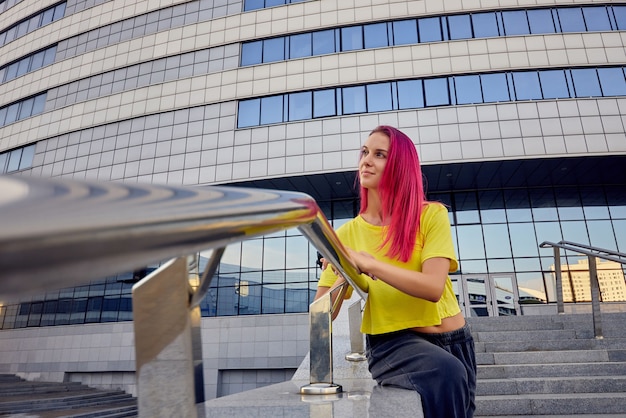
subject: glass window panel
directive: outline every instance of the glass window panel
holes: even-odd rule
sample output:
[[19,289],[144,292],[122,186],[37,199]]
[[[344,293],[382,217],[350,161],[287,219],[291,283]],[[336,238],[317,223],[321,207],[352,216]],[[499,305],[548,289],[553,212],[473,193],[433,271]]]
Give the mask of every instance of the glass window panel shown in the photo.
[[617,25],[619,30],[626,30],[626,6],[613,6],[613,11],[616,19]]
[[258,126],[260,123],[260,99],[252,99],[248,100],[240,101],[238,105],[238,127],[243,128],[251,126]]
[[559,216],[561,220],[580,220],[584,219],[580,197],[577,189],[561,189],[556,191],[556,203],[558,210]]
[[582,32],[586,31],[582,12],[581,8],[575,7],[577,8],[562,8],[556,9],[557,11],[562,32]]
[[366,112],[366,103],[365,86],[357,86],[353,87],[342,88],[343,103],[343,114],[350,114]]
[[455,85],[455,91],[457,100],[457,104],[467,104],[482,103],[483,101],[479,75],[467,75],[465,76],[460,76],[454,77]]
[[20,170],[28,168],[32,166],[32,162],[34,157],[35,149],[35,145],[31,145],[23,148],[20,162],[18,170],[19,169]]
[[18,62],[17,76],[21,76],[29,71],[29,66],[30,58],[25,58],[27,59],[23,59]]
[[393,34],[393,45],[399,45],[414,44],[418,43],[417,21],[414,19],[409,20],[396,21],[392,22]]
[[34,115],[42,113],[44,111],[46,98],[46,93],[39,95],[34,98],[33,109],[32,107],[31,115]]
[[513,259],[487,259],[487,263],[489,272],[492,273],[513,272],[514,270]]
[[293,59],[298,58],[311,56],[312,52],[312,33],[306,33],[302,34],[294,35],[290,36],[289,48],[290,50],[289,58]]
[[316,117],[335,116],[336,114],[336,110],[335,89],[325,90],[317,91],[313,92],[313,117],[318,118]]
[[264,0],[245,0],[244,7],[244,11],[246,11],[260,9],[264,8]]
[[6,75],[7,67],[3,67],[5,68],[0,68],[0,83],[7,81],[5,77]]
[[286,4],[286,0],[265,0],[265,6],[266,8],[269,7],[277,6]]
[[588,230],[590,241],[590,245],[599,248],[611,250],[617,250],[617,245],[611,221],[607,220],[592,220],[587,222]]
[[391,83],[379,83],[375,84],[370,84],[366,86],[367,98],[367,111],[372,112],[387,111],[392,110],[392,98]]
[[570,97],[564,70],[545,70],[539,72],[541,87],[544,99],[565,98]]
[[247,270],[262,270],[263,254],[263,240],[259,239],[254,240],[248,240],[242,242],[241,259],[241,265],[242,271]]
[[261,99],[261,124],[265,124],[278,123],[283,122],[283,96],[281,95],[275,96],[265,97]]
[[399,107],[400,109],[423,108],[424,104],[422,82],[421,80],[410,80],[406,81],[397,81]]
[[527,258],[517,257],[513,259],[515,266],[515,270],[520,272],[537,271],[541,270],[540,258]]
[[248,42],[242,44],[241,57],[241,64],[242,66],[258,64],[263,62],[263,41],[256,41],[254,42]]
[[[264,239],[263,258],[263,270],[285,269],[285,238],[274,238],[270,239]],[[265,275],[264,278],[265,281]]]
[[512,250],[513,250],[513,257],[531,257],[538,256],[538,243],[534,233],[534,228],[532,223],[515,223],[508,225],[510,234]]
[[576,93],[576,97],[597,97],[601,96],[601,91],[596,69],[573,69],[571,72],[574,84],[574,88]]
[[291,237],[286,237],[286,243],[285,268],[303,268],[309,266],[309,241],[303,236],[295,236]]
[[307,312],[309,307],[310,291],[305,284],[289,284],[286,286],[285,307],[285,312],[288,313]]
[[18,38],[26,34],[28,29],[28,23],[27,21],[21,23],[16,26],[16,33],[15,37]]
[[312,92],[302,92],[300,93],[295,93],[289,94],[289,120],[291,121],[308,119],[312,118]]
[[66,3],[61,3],[54,8],[54,15],[53,20],[57,20],[62,18],[64,15]]
[[364,25],[363,29],[364,31],[364,44],[365,48],[371,48],[384,47],[389,46],[387,30],[387,23],[377,23],[375,24]]
[[55,58],[56,49],[56,45],[55,47],[50,48],[45,51],[45,55],[44,60],[42,66],[48,65],[53,63]]
[[355,26],[351,27],[347,27],[341,28],[341,51],[349,51],[354,50],[363,49],[363,30],[362,26]]
[[508,101],[510,100],[508,85],[504,72],[499,74],[486,74],[480,75],[484,101],[486,103]]
[[476,194],[472,192],[466,193],[459,192],[454,194],[455,204],[455,212],[457,224],[467,224],[480,223],[480,220],[478,208],[478,203],[476,198]]
[[7,164],[8,158],[10,154],[11,153],[4,153],[0,154],[0,174],[3,174],[7,172],[6,166]]
[[615,235],[617,243],[617,247],[619,252],[626,253],[626,220],[613,220],[613,226],[615,231]]
[[235,292],[235,287],[221,287],[217,289],[217,308],[216,310],[217,316],[232,316],[238,314],[238,296]]
[[471,16],[474,33],[475,38],[492,37],[499,36],[498,26],[496,19],[496,14],[493,12],[487,12],[485,13],[480,13],[472,14]]
[[502,16],[504,25],[505,35],[509,36],[529,34],[530,32],[527,16],[525,11],[521,10],[517,11],[503,11]]
[[584,215],[586,220],[595,219],[609,219],[610,217],[606,199],[604,191],[595,187],[581,187],[580,192]]
[[33,55],[31,63],[31,70],[35,70],[42,67],[43,66],[44,58],[46,51],[41,51]]
[[491,224],[487,225],[483,225],[483,230],[485,241],[486,254],[487,258],[504,258],[511,257],[511,251],[509,241],[507,226],[506,224]]
[[602,90],[602,96],[626,96],[626,81],[623,69],[621,68],[598,68],[598,73]]
[[337,52],[335,46],[335,30],[326,30],[312,33],[313,45],[313,55],[317,55],[328,54]]
[[587,30],[590,31],[608,31],[612,30],[607,11],[607,9],[603,6],[599,7],[583,7],[582,10]]
[[7,80],[10,80],[16,78],[19,65],[19,64],[20,63],[16,62],[7,67],[6,70],[6,76]]
[[565,221],[561,223],[563,235],[563,240],[574,242],[580,244],[587,245],[591,244],[589,242],[586,225],[584,221]]
[[512,73],[517,101],[518,100],[534,100],[541,99],[542,97],[539,81],[538,73],[535,71],[525,71],[523,72],[516,72]]
[[251,282],[242,280],[236,287],[235,291],[238,295],[238,314],[242,315],[261,314],[261,285],[251,285]]
[[21,157],[22,153],[22,149],[17,149],[12,151],[11,151],[9,155],[9,159],[7,168],[7,172],[17,171],[19,167]]
[[281,61],[285,59],[285,40],[282,36],[281,38],[267,39],[263,41],[263,63]]
[[442,78],[428,79],[424,80],[424,86],[425,98],[426,106],[432,106],[449,105],[450,101],[448,87],[448,82],[447,78],[443,77]]
[[52,22],[54,15],[54,7],[43,12],[41,21],[40,26],[43,26]]
[[5,123],[5,121],[8,109],[7,107],[3,107],[5,108],[0,108],[0,126],[3,126]]
[[[457,229],[459,257],[463,260],[474,259],[484,259],[485,257],[482,228],[481,225],[459,225],[455,228]],[[463,267],[465,269],[464,264]]]
[[552,189],[534,189],[530,191],[530,195],[533,218],[535,222],[542,221],[554,221],[558,220],[558,217],[554,195]]
[[487,273],[487,264],[485,260],[462,260],[460,264],[461,269],[460,272],[462,274],[470,274]]
[[18,120],[20,120],[31,116],[33,108],[34,100],[34,98],[30,98],[22,102],[21,105],[18,117]]
[[6,42],[10,42],[14,40],[16,35],[17,29],[17,27],[12,27],[6,31]]
[[284,313],[285,289],[283,285],[270,285],[268,286],[263,286],[262,291],[262,314],[280,313]]
[[428,18],[422,18],[418,19],[419,43],[427,42],[431,42],[442,41],[442,35],[440,19],[439,17],[430,17]]
[[527,13],[530,29],[530,33],[535,34],[548,33],[552,33],[556,32],[553,18],[551,9],[535,9],[533,10],[528,10]]
[[506,215],[503,198],[501,191],[483,191],[479,193],[479,202],[481,219],[483,224],[496,223],[506,223]]
[[468,39],[472,38],[472,32],[470,16],[471,15],[465,14],[461,15],[447,16],[450,40],[464,39]]

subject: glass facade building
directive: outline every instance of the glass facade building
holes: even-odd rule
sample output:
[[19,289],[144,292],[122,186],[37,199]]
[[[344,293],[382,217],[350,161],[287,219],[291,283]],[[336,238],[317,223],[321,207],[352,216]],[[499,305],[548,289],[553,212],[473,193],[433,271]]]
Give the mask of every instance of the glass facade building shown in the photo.
[[[167,0],[156,2],[109,0],[70,0],[64,1],[0,0],[0,174],[174,184],[192,187],[227,185],[301,191],[313,196],[336,228],[357,213],[359,205],[354,176],[360,146],[372,128],[383,123],[398,127],[413,138],[422,162],[428,199],[447,204],[461,269],[452,276],[461,305],[467,315],[522,314],[526,305],[549,305],[556,301],[553,251],[538,247],[544,241],[568,241],[626,253],[626,5],[616,2],[556,0],[540,5],[530,0],[493,2],[489,8],[466,2],[415,1],[247,0]],[[258,322],[299,317],[307,312],[319,278],[316,250],[295,230],[229,245],[201,309],[205,320],[260,318]],[[0,301],[0,334],[56,327],[122,323],[132,320],[131,288],[157,264],[136,272],[125,272],[76,288],[57,290],[18,301]],[[588,299],[578,254],[564,253],[568,301],[580,302]],[[611,265],[600,288],[606,301],[624,300],[624,269]],[[221,393],[215,382],[207,377],[208,393]],[[199,254],[202,269],[208,254]]]

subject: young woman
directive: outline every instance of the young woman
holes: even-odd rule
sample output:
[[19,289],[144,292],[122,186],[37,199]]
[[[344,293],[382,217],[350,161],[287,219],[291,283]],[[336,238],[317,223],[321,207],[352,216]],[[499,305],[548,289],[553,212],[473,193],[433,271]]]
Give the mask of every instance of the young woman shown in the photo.
[[[472,417],[475,407],[476,363],[472,336],[458,305],[448,274],[457,270],[458,266],[454,250],[447,210],[442,204],[426,201],[418,156],[413,142],[401,131],[389,126],[379,126],[372,131],[362,147],[358,169],[361,203],[360,214],[336,231],[361,274],[356,284],[368,294],[361,330],[366,336],[369,369],[374,379],[381,385],[391,385],[417,391],[421,397],[426,418]],[[343,283],[345,279],[335,274],[332,268],[326,268],[319,281],[316,299]]]

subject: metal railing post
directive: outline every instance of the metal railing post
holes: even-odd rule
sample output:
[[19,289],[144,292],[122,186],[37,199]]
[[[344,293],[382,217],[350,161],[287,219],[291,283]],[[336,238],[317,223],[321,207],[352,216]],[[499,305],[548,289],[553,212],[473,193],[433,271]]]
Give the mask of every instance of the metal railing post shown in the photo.
[[170,261],[134,285],[132,290],[135,343],[137,392],[139,414],[140,418],[171,417],[176,416],[197,418],[196,395],[197,391],[195,378],[197,363],[202,361],[201,346],[194,346],[193,329],[194,323],[199,321],[197,309],[190,310],[191,287],[189,283],[186,257],[180,257]]
[[364,337],[360,331],[360,327],[362,322],[362,300],[359,299],[351,305],[348,310],[350,344],[351,352],[347,354],[345,358],[350,361],[366,361]]
[[603,338],[602,333],[602,324],[601,317],[599,280],[598,279],[596,260],[595,257],[590,255],[588,256],[591,287],[592,311],[592,315],[594,327],[594,333],[595,337],[599,339]]
[[560,249],[557,247],[553,247],[555,268],[556,282],[557,312],[560,314],[564,314],[564,308],[563,287],[562,274],[560,254]]

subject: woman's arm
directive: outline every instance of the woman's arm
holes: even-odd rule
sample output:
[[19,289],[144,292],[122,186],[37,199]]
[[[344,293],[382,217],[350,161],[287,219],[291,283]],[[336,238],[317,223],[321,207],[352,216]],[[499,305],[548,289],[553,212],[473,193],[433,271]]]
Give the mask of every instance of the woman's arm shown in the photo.
[[423,263],[421,272],[414,271],[391,265],[376,259],[368,253],[349,250],[350,256],[360,271],[376,280],[381,280],[401,291],[409,295],[434,302],[438,302],[442,295],[450,266],[450,259],[442,257],[435,257],[428,259]]

